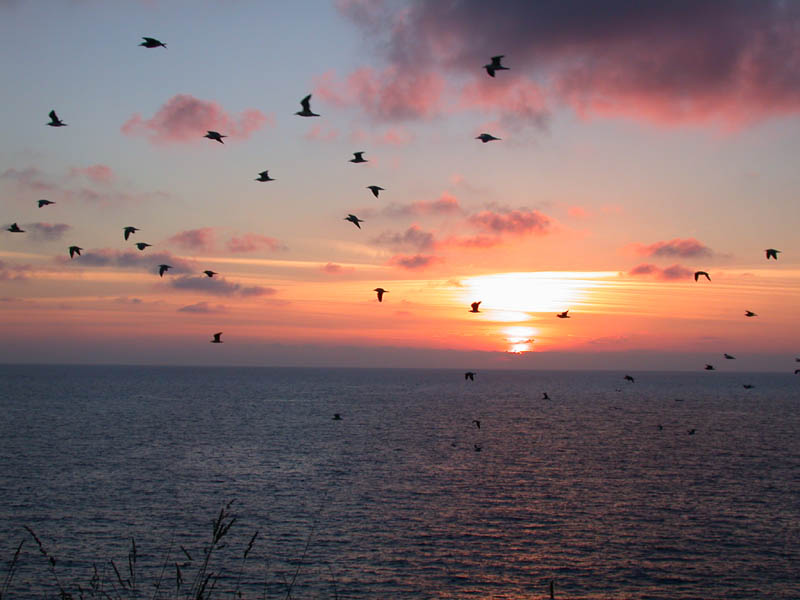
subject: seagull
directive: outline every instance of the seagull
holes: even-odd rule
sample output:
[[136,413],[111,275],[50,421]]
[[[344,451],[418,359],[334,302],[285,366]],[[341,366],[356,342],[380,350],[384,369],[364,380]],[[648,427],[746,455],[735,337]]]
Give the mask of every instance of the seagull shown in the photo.
[[127,240],[129,239],[129,236],[139,230],[138,228],[131,226],[127,226],[125,227],[124,228],[124,239]]
[[205,136],[202,137],[217,141],[224,144],[223,140],[221,139],[224,137],[228,137],[227,135],[223,135],[218,132],[209,130]]
[[354,152],[354,158],[349,160],[349,162],[358,163],[363,163],[368,162],[368,160],[363,158],[364,151],[359,151],[361,152]]
[[634,383],[635,381],[633,377],[629,375],[625,375],[624,378],[627,381]]
[[15,233],[18,233],[25,232],[25,230],[21,229],[16,222],[7,228],[7,231]]
[[38,207],[41,208],[48,205],[55,204],[55,202],[45,199],[42,199],[38,200]]
[[69,247],[69,252],[71,260],[73,258],[76,253],[79,257],[80,255],[80,251],[83,249],[79,247],[74,245]]
[[366,186],[366,188],[371,190],[373,194],[376,198],[379,197],[379,193],[380,191],[384,191],[384,188],[374,185]]
[[479,313],[479,305],[480,305],[482,301],[477,301],[479,302],[475,302],[471,303],[471,309],[469,312],[475,313]]
[[765,250],[767,261],[771,258],[777,260],[778,258],[777,254],[781,252],[782,251],[770,248]]
[[705,370],[715,370],[715,368],[714,366],[710,364],[706,364],[705,366]]
[[484,143],[488,143],[486,142],[497,140],[501,140],[501,138],[499,138],[487,133],[481,133],[480,135],[475,138],[475,139],[479,139]]
[[349,215],[343,219],[350,222],[352,222],[357,228],[361,229],[359,223],[364,221],[356,216],[352,214],[347,214]]
[[335,413],[332,420],[342,420],[342,418],[340,414],[339,413]]
[[543,395],[542,400],[550,400],[550,398],[547,392],[543,392]]
[[757,316],[757,314],[749,310],[746,310],[745,315],[746,317],[750,317]]
[[213,276],[218,274],[218,273],[211,270],[205,270],[202,272],[210,278],[214,277]]
[[49,114],[50,122],[47,123],[48,126],[54,127],[58,127],[67,126],[61,119],[59,119],[55,111],[56,110],[51,110]]
[[696,431],[697,430],[693,428],[687,431],[688,435],[694,435]]
[[380,288],[375,288],[373,291],[377,292],[377,298],[379,302],[382,302],[383,295],[384,293],[388,293],[388,291],[384,289],[379,287]]
[[475,381],[474,380],[475,373],[470,371],[471,372],[465,372],[464,374],[465,380]]
[[568,314],[569,311],[567,310],[557,314],[556,316],[561,319],[570,318]]
[[499,55],[491,57],[491,62],[483,67],[487,72],[490,77],[495,77],[495,72],[499,70],[509,70],[509,68],[502,65],[501,61],[504,55]]
[[225,343],[220,339],[223,332],[218,332],[213,334],[213,339],[209,342],[212,343]]
[[476,425],[476,428],[480,429],[480,421],[475,419],[475,420],[471,421]]
[[732,360],[730,359],[735,359],[736,357],[727,353],[724,353],[724,358],[727,359]]
[[311,93],[304,98],[300,102],[302,107],[302,111],[297,112],[294,114],[303,117],[319,117],[320,115],[312,112],[310,108],[310,100],[312,96]]
[[163,274],[169,269],[173,267],[170,265],[164,264],[160,264],[159,267],[159,273],[160,277],[163,277]]
[[745,389],[751,389],[755,386],[752,384],[743,384],[742,388],[743,387]]
[[705,276],[710,282],[710,277],[708,273],[704,271],[696,271],[694,274],[694,280],[697,282],[700,276]]
[[269,177],[268,170],[264,171],[259,173],[259,178],[255,179],[255,181],[264,182],[273,181],[276,179]]
[[166,44],[154,38],[148,37],[143,37],[143,42],[138,45],[148,48],[153,48],[162,47],[167,48]]
[[135,244],[137,248],[141,251],[144,251],[146,247],[150,247],[151,245],[152,244],[141,242],[139,242]]

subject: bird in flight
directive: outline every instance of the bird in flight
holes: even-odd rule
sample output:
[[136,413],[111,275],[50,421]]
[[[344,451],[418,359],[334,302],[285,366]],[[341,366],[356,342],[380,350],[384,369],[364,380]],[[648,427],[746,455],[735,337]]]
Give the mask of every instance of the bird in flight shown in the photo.
[[745,315],[747,317],[752,317],[757,316],[757,314],[749,310],[746,310]]
[[736,357],[727,353],[724,353],[724,358],[729,360],[733,359],[737,358]]
[[794,373],[795,375],[800,374],[800,369],[795,369]]
[[349,215],[343,219],[352,223],[361,230],[361,228],[359,223],[364,221],[356,216],[352,214],[347,214]]
[[42,199],[38,200],[38,207],[41,208],[48,205],[54,204],[55,202],[45,199]]
[[264,182],[273,181],[276,179],[270,177],[267,170],[264,171],[259,173],[259,177],[254,181]]
[[139,242],[135,244],[137,248],[141,251],[144,251],[146,247],[150,247],[151,245],[152,244],[141,242]]
[[475,373],[470,371],[464,373],[465,380],[475,381],[474,380]]
[[715,370],[715,368],[714,366],[710,364],[706,364],[705,366],[705,370]]
[[75,245],[69,247],[69,253],[71,260],[76,254],[79,256],[82,249],[82,248]]
[[499,70],[509,70],[509,68],[502,65],[501,61],[504,55],[499,55],[491,57],[491,62],[483,67],[487,72],[490,77],[495,77],[495,72]]
[[550,398],[547,392],[543,392],[543,395],[542,400],[550,400]]
[[377,298],[379,302],[382,302],[383,295],[384,293],[388,293],[388,291],[380,287],[379,288],[375,288],[374,290],[377,294]]
[[16,222],[7,228],[7,231],[14,233],[18,233],[25,232],[25,230],[21,229]]
[[471,422],[474,423],[476,426],[476,428],[480,429],[481,425],[480,421],[476,419],[475,419]]
[[225,343],[220,339],[223,332],[218,332],[213,334],[213,339],[209,342],[212,343]]
[[693,428],[687,431],[688,435],[694,435],[696,431],[697,430]]
[[709,282],[711,280],[709,275],[707,272],[703,271],[696,271],[694,274],[694,280],[697,281],[701,276],[705,276]]
[[741,386],[745,389],[751,389],[755,386],[752,384],[744,384]]
[[209,130],[205,136],[202,137],[217,141],[220,143],[224,144],[222,138],[227,137],[229,137],[227,135],[223,135],[218,132]]
[[205,270],[202,272],[210,278],[214,277],[212,276],[219,274],[211,270]]
[[129,236],[139,230],[138,228],[131,226],[127,226],[123,228],[124,234],[124,239],[127,240],[129,239]]
[[482,301],[479,301],[471,303],[471,308],[469,312],[475,313],[479,313],[479,305],[480,305]]
[[480,444],[474,444],[473,447],[476,452],[480,452],[482,449],[482,445]]
[[55,111],[56,110],[51,110],[49,114],[50,122],[47,123],[48,126],[55,127],[61,127],[68,125],[59,119]]
[[302,117],[319,117],[320,115],[312,112],[310,108],[310,100],[313,95],[309,94],[300,101],[302,109],[294,114]]
[[568,314],[568,312],[570,311],[566,310],[556,315],[557,317],[563,319],[570,318]]
[[143,41],[138,45],[148,48],[153,48],[162,47],[167,48],[166,44],[161,42],[157,39],[149,37],[143,37]]
[[499,138],[487,133],[482,133],[474,139],[480,139],[483,143],[486,143],[490,141],[501,140],[501,138]]
[[356,163],[363,163],[368,162],[368,160],[363,158],[364,151],[359,151],[361,152],[354,152],[354,158],[349,160],[349,162]]
[[379,197],[379,193],[380,191],[384,191],[384,188],[374,185],[366,186],[366,188],[371,190],[373,194],[376,198]]
[[776,249],[771,248],[765,250],[767,261],[771,258],[777,260],[778,258],[777,254],[781,252],[780,250],[776,250]]
[[159,267],[159,276],[162,277],[165,272],[171,268],[172,268],[172,266],[167,264],[160,264]]
[[629,375],[625,375],[624,378],[627,381],[634,383],[635,381],[633,377]]
[[342,418],[340,414],[339,413],[335,413],[332,420],[342,420]]

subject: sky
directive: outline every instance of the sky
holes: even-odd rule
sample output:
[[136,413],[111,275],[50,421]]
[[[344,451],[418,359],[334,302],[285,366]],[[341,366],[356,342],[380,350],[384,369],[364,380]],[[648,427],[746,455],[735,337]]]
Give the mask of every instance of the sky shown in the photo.
[[[0,0],[2,131],[0,137],[0,317],[3,334],[0,362],[569,369],[692,369],[793,371],[800,348],[800,168],[800,3],[763,0],[644,3],[630,0],[464,1],[316,0],[287,4],[240,0],[64,0],[46,3]],[[491,78],[484,67],[497,54],[506,68]],[[307,93],[317,117],[296,116]],[[143,36],[158,38],[168,47],[142,48]],[[52,109],[68,126],[46,126]],[[204,136],[209,129],[225,135],[223,145]],[[344,219],[351,213],[363,220],[360,229]],[[777,260],[765,258],[766,248],[780,249]],[[360,150],[368,163],[348,162]],[[275,181],[254,181],[266,169]],[[483,144],[481,132],[501,139]],[[207,343],[221,330],[223,344]],[[367,185],[385,188],[375,198]],[[125,226],[139,229],[126,241]],[[173,267],[160,278],[158,264]],[[381,303],[373,289],[387,289]]]

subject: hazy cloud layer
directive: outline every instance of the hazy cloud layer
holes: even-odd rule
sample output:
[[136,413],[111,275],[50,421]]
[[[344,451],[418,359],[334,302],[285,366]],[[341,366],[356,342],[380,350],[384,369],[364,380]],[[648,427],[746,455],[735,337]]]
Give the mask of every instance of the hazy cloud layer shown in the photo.
[[202,292],[215,295],[224,296],[239,296],[243,297],[262,296],[272,295],[276,293],[276,289],[259,286],[244,286],[238,283],[231,282],[222,277],[208,277],[204,275],[200,276],[183,276],[169,279],[169,285],[177,290]]

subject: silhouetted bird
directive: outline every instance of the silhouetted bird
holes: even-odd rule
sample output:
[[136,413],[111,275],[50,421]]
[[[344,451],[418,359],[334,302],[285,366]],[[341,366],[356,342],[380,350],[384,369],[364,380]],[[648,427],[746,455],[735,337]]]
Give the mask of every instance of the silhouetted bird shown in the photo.
[[743,387],[745,389],[751,389],[755,386],[752,384],[743,384],[742,388]]
[[268,170],[264,171],[259,173],[259,177],[255,180],[260,182],[264,182],[273,181],[276,179],[269,177]]
[[550,398],[547,392],[543,392],[543,395],[542,400],[550,400]]
[[710,364],[706,364],[705,366],[705,370],[715,370],[715,368],[714,366]]
[[366,188],[371,190],[373,194],[376,198],[379,197],[379,193],[380,191],[384,191],[384,188],[374,185],[366,186]]
[[737,358],[735,356],[725,353],[724,354],[724,358],[729,360]]
[[151,244],[142,242],[139,242],[134,245],[141,251],[142,251],[146,250],[144,249],[151,246]]
[[660,424],[658,425],[657,426],[657,427],[659,431],[663,430],[663,426]]
[[154,38],[148,37],[143,37],[143,42],[138,45],[148,48],[153,48],[162,47],[167,48],[166,44]]
[[569,311],[567,310],[557,314],[556,316],[561,319],[570,318],[568,314]]
[[465,380],[475,381],[474,380],[475,373],[470,371],[471,372],[465,372],[464,375]]
[[476,452],[478,452],[482,451],[482,445],[480,444],[474,444],[473,447]]
[[487,72],[490,77],[495,77],[495,72],[499,70],[509,70],[509,68],[502,65],[501,61],[504,55],[500,55],[491,57],[491,63],[484,65],[484,68]]
[[354,158],[349,160],[349,162],[356,163],[363,163],[368,162],[368,160],[363,158],[364,151],[359,151],[361,152],[354,152]]
[[795,369],[794,373],[795,375],[800,374],[800,369]]
[[312,112],[310,108],[310,100],[312,96],[311,93],[304,98],[300,102],[303,109],[294,114],[302,117],[316,117],[321,116]]
[[79,247],[74,245],[69,247],[69,253],[71,260],[76,254],[80,257],[80,251],[83,249]]
[[479,301],[471,303],[471,308],[469,312],[475,313],[479,313],[479,305],[480,305],[482,301]]
[[205,270],[202,272],[210,278],[214,277],[213,276],[218,274],[218,273],[211,270]]
[[212,343],[223,343],[221,339],[220,339],[223,332],[218,332],[213,334],[213,339],[209,342]]
[[630,382],[632,383],[635,381],[633,377],[629,375],[625,375],[624,378],[625,380]]
[[356,216],[352,214],[347,214],[349,215],[343,219],[350,222],[352,222],[357,228],[361,229],[359,222],[365,222]]
[[135,227],[131,226],[126,226],[128,227],[124,227],[124,240],[128,240],[130,235],[138,231],[139,229]]
[[780,250],[776,250],[776,249],[771,248],[765,250],[767,261],[771,258],[777,260],[778,258],[777,254],[781,252]]
[[687,431],[688,435],[694,435],[696,431],[694,428]]
[[382,302],[383,295],[384,293],[388,293],[388,291],[384,289],[379,287],[380,288],[375,288],[374,290],[377,294],[377,298],[379,302]]
[[25,230],[21,229],[16,222],[15,222],[7,228],[7,231],[14,233],[18,233],[25,232]]
[[57,127],[61,127],[68,125],[59,119],[55,111],[56,110],[51,110],[49,114],[50,122],[46,123],[48,126]]
[[472,421],[476,426],[476,428],[480,429],[481,425],[481,424],[479,420],[476,419]]
[[229,137],[227,135],[223,135],[218,132],[209,130],[205,136],[202,137],[217,141],[224,144],[222,138],[227,137]]
[[173,266],[165,264],[160,264],[159,267],[159,274],[162,278],[165,272]]
[[749,310],[746,310],[745,315],[747,317],[752,317],[757,316],[757,314]]
[[486,143],[490,141],[498,141],[502,139],[487,133],[482,133],[474,139],[480,139],[483,143]]
[[54,204],[54,202],[46,199],[42,199],[38,200],[38,207],[41,208],[48,205]]
[[694,280],[697,282],[700,276],[705,276],[710,282],[710,277],[708,273],[704,271],[696,271],[694,274]]
[[342,420],[342,418],[340,414],[339,413],[335,413],[332,420]]

